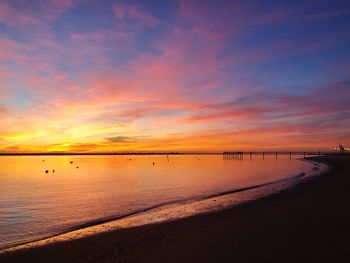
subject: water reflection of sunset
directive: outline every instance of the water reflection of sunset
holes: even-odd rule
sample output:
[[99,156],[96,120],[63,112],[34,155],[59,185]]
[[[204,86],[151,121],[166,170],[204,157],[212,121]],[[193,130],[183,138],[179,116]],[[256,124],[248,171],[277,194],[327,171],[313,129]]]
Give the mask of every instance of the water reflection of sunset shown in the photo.
[[[224,160],[221,155],[173,155],[133,156],[78,156],[1,156],[0,161],[0,248],[12,244],[16,244],[26,241],[34,240],[64,232],[73,227],[110,218],[114,218],[143,210],[168,204],[178,204],[185,201],[192,201],[206,198],[213,195],[220,195],[225,192],[276,181],[294,176],[310,169],[311,164],[281,157],[277,160],[271,157],[243,161],[239,160]],[[242,201],[242,196],[237,196],[237,202]]]

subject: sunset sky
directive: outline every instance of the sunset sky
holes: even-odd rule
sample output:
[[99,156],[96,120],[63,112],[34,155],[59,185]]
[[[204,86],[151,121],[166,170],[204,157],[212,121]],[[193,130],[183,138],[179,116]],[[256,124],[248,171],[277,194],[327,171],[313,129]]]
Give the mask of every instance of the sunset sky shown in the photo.
[[162,1],[34,0],[0,0],[0,152],[101,152],[146,151],[201,151],[291,149],[328,149],[338,143],[350,144],[350,1]]

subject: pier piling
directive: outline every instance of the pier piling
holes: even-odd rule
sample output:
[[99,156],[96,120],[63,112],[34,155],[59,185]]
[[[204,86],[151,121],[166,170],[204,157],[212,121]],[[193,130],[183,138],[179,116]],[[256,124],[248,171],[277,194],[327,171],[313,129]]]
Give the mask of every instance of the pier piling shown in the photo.
[[323,152],[319,151],[310,152],[286,151],[271,151],[254,152],[250,151],[250,152],[237,151],[227,152],[223,152],[223,158],[228,160],[233,159],[243,160],[244,159],[244,155],[249,155],[249,159],[251,160],[253,159],[253,155],[262,155],[263,160],[265,159],[265,155],[274,155],[276,160],[277,160],[279,155],[289,155],[289,159],[291,160],[292,159],[292,155],[299,155],[304,156],[305,159],[307,155],[310,156],[321,156],[321,154],[326,155],[333,155],[338,153],[336,152]]

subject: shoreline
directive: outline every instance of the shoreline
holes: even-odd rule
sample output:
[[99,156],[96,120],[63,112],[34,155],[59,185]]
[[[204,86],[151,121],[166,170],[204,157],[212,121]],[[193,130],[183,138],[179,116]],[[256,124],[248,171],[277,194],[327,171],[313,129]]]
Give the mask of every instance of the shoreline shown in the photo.
[[206,196],[194,196],[193,198],[185,200],[177,200],[159,204],[157,205],[114,217],[87,222],[80,225],[73,226],[65,231],[53,234],[49,236],[27,242],[20,243],[0,248],[0,254],[11,252],[23,249],[30,249],[41,246],[58,242],[69,241],[79,238],[85,238],[94,234],[126,228],[142,226],[148,224],[163,223],[169,221],[176,221],[187,217],[210,213],[232,208],[235,206],[241,205],[247,202],[251,202],[294,186],[315,176],[320,176],[331,168],[323,164],[304,159],[299,159],[299,161],[303,161],[314,165],[310,169],[298,174],[285,178],[256,185],[249,186],[216,193]]
[[[10,262],[62,262],[68,259],[73,262],[123,262],[173,262],[177,261],[188,262],[198,261],[213,262],[215,258],[224,261],[236,259],[240,262],[253,262],[253,259],[261,259],[278,262],[276,255],[283,256],[276,250],[274,255],[265,255],[265,251],[270,251],[266,245],[274,246],[289,243],[290,248],[283,246],[282,251],[293,249],[294,253],[299,255],[301,251],[294,251],[297,247],[305,254],[304,249],[299,244],[305,243],[304,239],[296,238],[298,231],[290,231],[302,227],[303,233],[310,228],[314,227],[311,221],[317,222],[319,213],[325,215],[318,203],[323,200],[326,205],[328,196],[336,195],[338,190],[328,191],[326,187],[329,181],[345,180],[350,183],[350,175],[346,177],[349,172],[349,156],[327,156],[308,159],[323,162],[329,165],[333,165],[333,169],[323,175],[286,189],[280,193],[274,194],[227,209],[206,213],[171,221],[109,231],[78,239],[48,244],[38,247],[10,252],[0,255],[0,260],[4,259]],[[329,203],[330,207],[346,215],[340,222],[343,229],[349,230],[348,224],[344,224],[343,220],[350,219],[349,209],[344,211],[345,204],[336,205]],[[329,225],[339,224],[338,219],[327,217]],[[267,249],[262,251],[260,247],[251,246],[258,241],[264,241],[259,244]],[[293,209],[300,212],[291,214],[291,218],[284,218]],[[350,185],[337,182],[335,186],[342,188]],[[280,243],[276,241],[272,233],[280,237]],[[344,248],[339,255],[345,258],[346,254]],[[310,210],[315,209],[315,215],[310,214]],[[320,235],[316,231],[311,231],[315,236]],[[316,202],[311,206],[307,206],[311,201]],[[294,247],[290,241],[297,241]],[[315,247],[310,242],[308,248]],[[280,227],[284,221],[286,227]],[[340,190],[337,194],[345,194]],[[285,262],[291,262],[288,257]],[[322,254],[324,250],[317,250]],[[256,228],[260,225],[265,228]],[[157,252],[153,251],[160,246]],[[254,254],[248,251],[259,252]],[[347,203],[346,198],[342,201]],[[263,254],[262,258],[257,256]],[[338,247],[342,247],[340,242]]]

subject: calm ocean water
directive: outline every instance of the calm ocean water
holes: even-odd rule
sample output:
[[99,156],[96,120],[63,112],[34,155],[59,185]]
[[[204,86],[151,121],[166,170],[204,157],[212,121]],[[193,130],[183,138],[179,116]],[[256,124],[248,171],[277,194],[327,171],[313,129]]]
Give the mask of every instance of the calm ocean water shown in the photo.
[[274,181],[295,176],[312,168],[312,164],[294,159],[289,160],[289,156],[276,158],[255,156],[252,160],[224,160],[221,155],[169,155],[169,159],[164,155],[150,156],[0,156],[0,248],[35,240],[50,236],[90,222],[114,218],[159,205],[186,200],[195,200],[224,192]]

